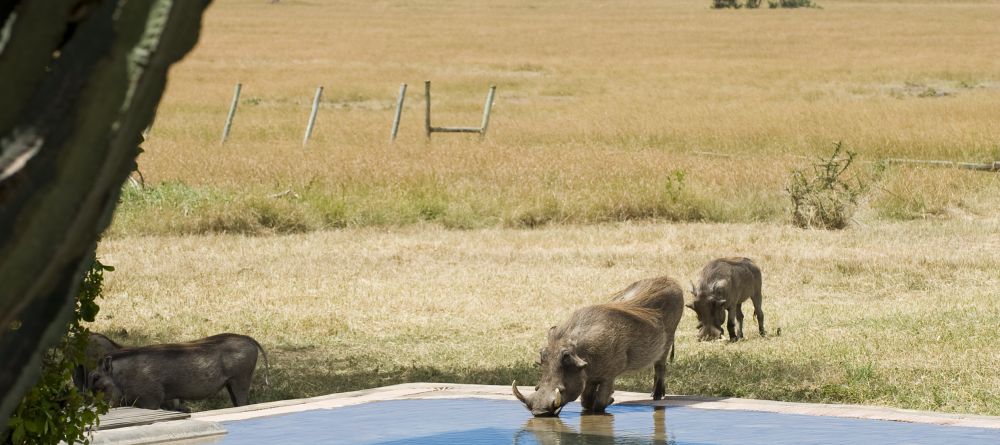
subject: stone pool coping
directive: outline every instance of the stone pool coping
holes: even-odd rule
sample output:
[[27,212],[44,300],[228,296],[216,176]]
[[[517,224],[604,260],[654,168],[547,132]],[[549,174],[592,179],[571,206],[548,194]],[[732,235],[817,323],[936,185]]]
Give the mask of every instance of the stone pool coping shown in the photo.
[[[1000,429],[1000,417],[941,413],[925,411],[856,405],[787,402],[747,399],[668,395],[664,400],[652,401],[647,393],[615,391],[615,404],[662,406],[680,406],[701,409],[753,411],[790,414],[895,421],[950,426]],[[407,399],[481,398],[492,399],[513,400],[510,386],[436,383],[408,383],[352,392],[340,393],[310,398],[279,401],[226,409],[207,411],[192,414],[191,419],[204,422],[221,422],[242,420],[319,409],[330,409],[379,401]],[[524,392],[533,391],[533,386],[518,387]]]
[[[226,434],[222,422],[237,421],[321,409],[332,409],[378,401],[421,399],[474,398],[513,400],[509,386],[433,383],[408,383],[365,390],[333,394],[309,398],[288,400],[194,413],[189,419],[168,421],[147,425],[119,428],[95,432],[92,444],[137,445],[159,443],[187,443],[191,440]],[[804,403],[746,399],[669,395],[663,400],[653,402],[646,393],[616,391],[614,395],[617,405],[680,406],[699,409],[751,411],[801,415],[895,421],[946,426],[1000,429],[1000,417],[940,413],[925,411],[855,405]],[[521,392],[532,391],[532,387],[524,386]]]
[[[173,420],[150,424],[125,427],[96,431],[91,438],[91,445],[140,445],[170,443],[178,444],[187,441],[225,435],[226,431],[222,426],[214,422],[210,422],[185,419],[181,420]],[[59,444],[64,445],[65,441]]]

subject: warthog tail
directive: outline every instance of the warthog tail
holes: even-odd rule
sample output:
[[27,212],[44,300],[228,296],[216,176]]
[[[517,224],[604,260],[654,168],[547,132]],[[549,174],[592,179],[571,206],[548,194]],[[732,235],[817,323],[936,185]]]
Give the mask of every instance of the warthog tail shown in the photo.
[[265,366],[265,372],[264,377],[265,381],[265,385],[269,386],[269,361],[266,352],[260,343],[251,337],[245,336],[253,342],[263,355]]
[[269,363],[267,355],[265,350],[258,344],[258,348],[259,348],[263,356],[265,364],[265,376],[264,374],[265,381],[265,385],[269,387]]

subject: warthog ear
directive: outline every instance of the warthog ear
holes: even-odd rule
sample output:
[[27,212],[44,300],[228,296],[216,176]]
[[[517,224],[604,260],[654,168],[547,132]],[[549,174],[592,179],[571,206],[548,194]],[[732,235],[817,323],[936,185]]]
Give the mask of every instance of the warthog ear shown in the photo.
[[582,369],[588,365],[588,363],[576,354],[569,351],[564,351],[562,355],[562,362],[565,367],[574,367],[580,369]]
[[728,280],[726,279],[721,279],[714,282],[711,287],[713,291],[717,291],[723,289],[728,286]]
[[556,332],[557,326],[554,325],[550,327],[547,333],[547,338],[552,339],[550,338],[554,338]]
[[100,361],[99,368],[105,373],[110,375],[113,369],[111,356],[104,356]]

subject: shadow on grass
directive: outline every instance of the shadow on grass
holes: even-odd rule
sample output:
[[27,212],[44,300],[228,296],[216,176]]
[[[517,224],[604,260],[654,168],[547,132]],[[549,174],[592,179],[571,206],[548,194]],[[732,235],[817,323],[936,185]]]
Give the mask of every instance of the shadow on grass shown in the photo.
[[696,355],[680,357],[676,362],[668,366],[666,380],[668,392],[678,394],[720,397],[758,397],[763,393],[770,393],[773,388],[784,388],[814,381],[820,364],[810,360],[791,363],[785,360],[729,351],[721,347],[719,351],[701,352]]
[[[475,368],[471,367],[451,368],[428,366],[411,366],[387,367],[383,364],[368,360],[348,360],[349,367],[342,361],[334,363],[316,363],[315,359],[295,362],[294,354],[283,354],[281,363],[272,358],[269,386],[264,385],[261,364],[257,368],[251,393],[251,402],[256,403],[309,397],[414,382],[486,384],[493,385],[510,385],[513,380],[533,383],[539,378],[540,371],[530,362],[509,366]],[[224,390],[212,398],[187,404],[195,411],[226,408],[232,406]]]
[[[515,380],[524,385],[534,385],[540,377],[540,370],[531,362],[488,367],[389,366],[370,356],[331,360],[318,359],[313,355],[309,357],[300,354],[276,351],[277,359],[272,358],[269,387],[263,384],[262,369],[259,365],[250,399],[255,403],[300,398],[414,382],[508,385]],[[815,383],[818,363],[811,361],[793,363],[721,350],[679,358],[667,368],[666,382],[668,393],[712,397],[737,397],[800,401],[851,401],[852,397]],[[651,392],[653,381],[652,368],[622,375],[616,382],[616,389],[623,391]],[[189,404],[196,410],[216,409],[230,407],[224,391],[212,399]]]
[[[842,372],[830,372],[828,365],[806,357],[772,357],[720,344],[718,348],[678,352],[677,360],[668,366],[666,377],[667,393],[713,397],[733,397],[812,402],[862,403],[898,396],[899,388],[889,382],[876,367],[859,363],[843,363],[838,367]],[[301,398],[414,382],[508,385],[515,380],[524,385],[533,385],[540,378],[540,370],[530,361],[479,367],[464,365],[455,361],[439,366],[420,364],[406,366],[389,362],[390,358],[371,353],[339,357],[332,357],[312,348],[277,347],[268,351],[270,362],[268,373],[270,385],[265,385],[263,363],[258,364],[250,399],[255,403]],[[616,381],[616,390],[651,393],[653,381],[652,368],[621,375]],[[159,339],[137,330],[133,332],[108,332],[112,338],[126,345],[140,345],[157,343]],[[188,403],[195,411],[231,407],[228,394],[223,389],[213,398]]]

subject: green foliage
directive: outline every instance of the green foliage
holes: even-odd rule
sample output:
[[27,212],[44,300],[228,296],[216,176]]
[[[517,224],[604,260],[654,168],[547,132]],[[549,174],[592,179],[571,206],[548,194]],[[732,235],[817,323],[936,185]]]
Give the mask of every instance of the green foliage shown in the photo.
[[[742,3],[737,0],[713,0],[712,8],[717,9],[737,9],[741,8],[756,9],[761,6],[763,0],[746,0]],[[768,0],[768,5],[770,9],[783,8],[819,8],[819,6],[811,0]]]
[[93,322],[99,310],[96,300],[101,294],[104,271],[112,271],[113,267],[104,265],[95,258],[80,287],[73,318],[69,324],[67,333],[57,346],[47,351],[42,361],[43,368],[39,381],[22,400],[11,417],[7,431],[0,433],[0,444],[7,445],[36,444],[56,444],[60,442],[89,444],[87,431],[98,424],[98,415],[106,413],[108,408],[106,402],[87,393],[81,393],[71,381],[76,366],[84,360],[89,331],[80,322]]
[[737,9],[741,7],[741,4],[736,0],[713,0],[713,9],[724,9],[728,8]]
[[783,8],[819,8],[819,6],[811,0],[768,0],[768,5],[770,9]]
[[802,228],[842,229],[847,226],[857,206],[859,197],[864,193],[866,187],[858,178],[850,179],[844,174],[853,163],[856,153],[844,150],[842,142],[836,142],[831,157],[821,159],[813,165],[811,173],[803,170],[793,170],[790,180],[786,186],[786,190],[792,202],[792,224]]

